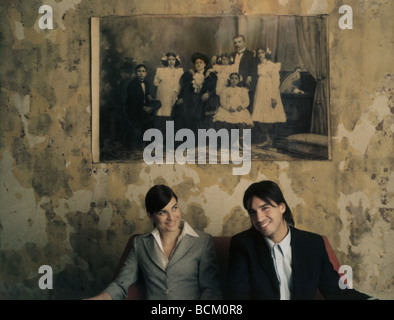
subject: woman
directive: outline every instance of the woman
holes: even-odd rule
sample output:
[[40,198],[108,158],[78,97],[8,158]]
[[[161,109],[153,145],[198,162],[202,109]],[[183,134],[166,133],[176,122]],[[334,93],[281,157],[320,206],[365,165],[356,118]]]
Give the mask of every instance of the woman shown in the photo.
[[280,82],[279,72],[281,67],[281,63],[275,63],[271,61],[271,51],[268,49],[258,48],[256,51],[257,57],[260,63],[258,65],[258,80],[255,92],[254,101],[254,108],[252,114],[252,119],[256,128],[258,128],[265,135],[266,139],[262,146],[271,146],[273,141],[272,140],[270,132],[275,123],[286,122],[286,117],[281,99],[279,88]]
[[193,230],[189,224],[181,219],[181,213],[176,195],[171,188],[164,185],[155,185],[148,192],[145,199],[146,208],[149,218],[153,221],[155,228],[151,233],[135,237],[129,254],[122,268],[117,276],[102,293],[91,299],[121,299],[126,297],[129,286],[137,281],[139,274],[143,276],[146,288],[147,298],[152,300],[171,299],[185,300],[206,299],[217,299],[221,298],[219,270],[212,238],[209,234],[197,230]]
[[208,57],[200,53],[193,53],[192,57],[193,69],[183,74],[180,80],[180,84],[181,88],[176,105],[173,111],[173,116],[176,131],[183,128],[187,128],[192,130],[197,135],[197,128],[204,128],[203,122],[204,124],[206,110],[214,104],[217,97],[215,93],[217,77],[214,72],[210,73],[206,72],[208,63],[209,62]]

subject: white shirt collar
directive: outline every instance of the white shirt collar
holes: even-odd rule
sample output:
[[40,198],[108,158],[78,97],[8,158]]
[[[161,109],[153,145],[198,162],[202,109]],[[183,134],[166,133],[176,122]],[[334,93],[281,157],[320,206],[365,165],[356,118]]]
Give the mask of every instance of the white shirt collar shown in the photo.
[[[179,227],[182,230],[179,236],[178,237],[177,243],[179,243],[179,242],[184,236],[189,235],[193,237],[199,237],[199,236],[194,230],[185,220],[181,220]],[[161,246],[161,242],[159,229],[157,227],[153,230],[152,230],[150,234],[152,234],[160,246]]]
[[[164,269],[166,268],[169,262],[169,260],[166,255],[165,255],[158,228],[156,228],[150,233],[146,235],[153,235],[155,241],[158,248],[158,252]],[[194,237],[200,237],[187,222],[183,220],[182,219],[179,228],[182,229],[181,233],[178,237],[177,242],[174,249],[178,246],[179,242],[187,235]]]
[[291,238],[291,234],[290,227],[288,227],[288,232],[286,236],[278,243],[273,242],[272,240],[267,237],[264,237],[265,240],[270,249],[271,252],[272,250],[275,245],[279,245],[283,253],[285,256],[290,249]]

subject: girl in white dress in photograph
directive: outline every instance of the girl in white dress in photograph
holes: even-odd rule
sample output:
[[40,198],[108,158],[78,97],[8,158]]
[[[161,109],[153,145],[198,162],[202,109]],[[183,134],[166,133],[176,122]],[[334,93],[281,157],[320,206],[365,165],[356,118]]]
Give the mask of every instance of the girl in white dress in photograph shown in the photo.
[[224,53],[216,59],[215,60],[211,70],[207,70],[209,71],[213,71],[217,73],[216,95],[220,96],[221,92],[227,87],[230,74],[237,71],[233,64],[233,60],[230,54],[226,53]]
[[273,141],[270,132],[275,123],[286,123],[286,117],[281,99],[279,87],[280,85],[280,77],[279,72],[282,64],[271,62],[271,52],[269,49],[257,48],[256,54],[259,61],[258,68],[258,77],[253,106],[252,119],[258,132],[256,134],[265,136],[265,140],[261,146],[262,147],[268,147],[272,145]]
[[163,135],[165,135],[165,129],[166,121],[170,120],[172,109],[176,102],[180,89],[180,79],[183,73],[183,68],[176,68],[181,63],[179,56],[172,52],[168,52],[162,57],[161,62],[164,67],[157,68],[153,83],[157,88],[156,99],[161,101],[161,108],[157,111],[156,118],[156,127],[162,131]]
[[220,130],[222,127],[228,130],[235,129],[240,129],[239,136],[241,140],[239,145],[243,146],[242,139],[243,135],[242,130],[244,129],[253,127],[253,122],[250,114],[247,108],[249,105],[249,95],[247,89],[239,86],[241,80],[241,76],[235,72],[230,74],[228,81],[228,86],[221,91],[220,98],[220,106],[213,119],[215,130]]

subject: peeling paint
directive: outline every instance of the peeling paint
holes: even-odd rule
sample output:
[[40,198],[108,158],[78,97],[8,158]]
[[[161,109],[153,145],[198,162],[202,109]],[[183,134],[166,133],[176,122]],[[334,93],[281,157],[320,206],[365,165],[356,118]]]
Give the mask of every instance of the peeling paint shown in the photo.
[[15,23],[15,35],[18,40],[23,40],[24,38],[24,31],[22,23],[19,21],[14,21]]
[[280,5],[285,7],[289,1],[290,0],[278,0],[278,2]]
[[322,14],[326,13],[326,8],[327,10],[328,5],[326,0],[313,0],[313,2],[310,8],[307,13],[311,15]]
[[[37,245],[43,245],[48,242],[47,234],[43,231],[45,224],[44,211],[35,202],[34,192],[32,188],[29,189],[22,187],[13,175],[12,170],[8,170],[14,166],[14,159],[8,151],[4,151],[0,160],[0,168],[1,186],[0,199],[1,207],[0,222],[2,226],[0,230],[0,241],[1,249],[12,249],[16,250],[22,248],[26,242],[31,242]],[[18,195],[22,195],[21,199]]]
[[333,139],[342,139],[347,138],[351,146],[360,154],[366,153],[371,139],[376,133],[376,128],[379,123],[376,123],[384,120],[383,117],[390,115],[389,100],[388,96],[384,95],[378,95],[374,100],[373,104],[365,111],[357,122],[355,126],[352,131],[346,130],[342,123],[338,127],[338,135]]

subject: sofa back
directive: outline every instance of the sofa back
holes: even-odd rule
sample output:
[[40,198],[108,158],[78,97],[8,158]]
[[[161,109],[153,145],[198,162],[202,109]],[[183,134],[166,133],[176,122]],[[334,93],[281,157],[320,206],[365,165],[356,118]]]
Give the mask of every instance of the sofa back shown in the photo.
[[[214,236],[213,239],[216,252],[218,260],[218,264],[221,271],[221,283],[224,283],[226,273],[228,267],[229,249],[231,237],[221,236]],[[145,288],[142,278],[128,288],[128,295],[126,300],[140,300],[145,299]],[[335,270],[338,272],[340,265],[338,260],[328,240],[325,236],[322,236],[324,240],[325,246],[330,260]],[[134,238],[137,234],[130,237],[128,242],[117,265],[114,277],[116,276],[123,264],[129,252]],[[318,291],[316,294],[316,299],[323,299],[320,293]]]

